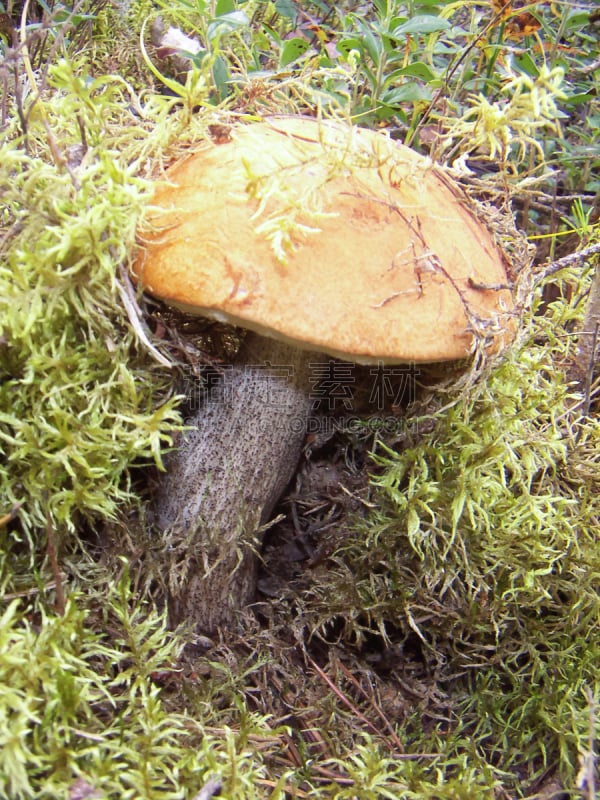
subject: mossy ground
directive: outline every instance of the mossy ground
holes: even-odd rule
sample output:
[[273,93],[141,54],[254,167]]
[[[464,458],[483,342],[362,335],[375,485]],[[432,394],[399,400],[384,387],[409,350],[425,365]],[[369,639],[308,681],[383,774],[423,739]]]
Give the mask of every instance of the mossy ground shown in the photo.
[[[276,40],[249,40],[239,24],[230,52],[205,22],[207,9],[200,3],[192,30],[219,44],[173,97],[159,92],[135,39],[152,6],[141,1],[122,8],[91,2],[91,16],[61,29],[57,7],[38,63],[33,56],[42,39],[30,28],[34,88],[25,93],[26,55],[4,42],[2,129],[0,148],[0,422],[2,522],[0,649],[0,795],[9,798],[188,798],[219,783],[221,797],[433,798],[595,797],[600,605],[599,422],[593,368],[589,387],[571,381],[593,260],[552,275],[527,296],[516,342],[506,353],[463,378],[424,389],[394,430],[371,440],[356,432],[341,446],[351,502],[324,505],[318,557],[301,567],[297,582],[277,589],[277,603],[265,599],[243,629],[211,642],[169,629],[152,600],[152,546],[142,524],[146,484],[180,425],[171,372],[155,359],[172,345],[156,338],[137,314],[125,267],[132,252],[136,226],[149,197],[149,176],[228,114],[266,109],[293,112],[310,98],[367,107],[367,85],[389,111],[386,65],[398,67],[390,48],[361,85],[356,64],[306,60],[294,75],[263,74],[260,87],[240,69],[238,89],[222,109],[223,65],[258,63]],[[349,13],[341,21],[358,25],[353,46],[374,59],[392,21],[385,3],[377,3],[377,23],[370,31]],[[530,195],[526,184],[511,198],[538,231],[545,225],[544,197]],[[593,173],[575,167],[563,178],[566,193],[594,191]],[[422,95],[402,118],[411,130],[430,96]],[[245,4],[224,3],[207,11],[219,20]],[[511,170],[487,186],[503,198]],[[180,24],[190,10],[182,3],[171,13]],[[573,153],[590,142],[569,140]],[[280,63],[290,48],[280,39]],[[285,3],[270,10],[285,17]]]

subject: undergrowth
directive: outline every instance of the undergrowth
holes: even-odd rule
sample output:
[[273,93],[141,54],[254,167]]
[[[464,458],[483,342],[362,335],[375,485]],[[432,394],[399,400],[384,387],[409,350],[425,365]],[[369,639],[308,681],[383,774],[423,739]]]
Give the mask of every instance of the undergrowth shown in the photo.
[[[518,36],[517,8],[446,2],[353,4],[233,2],[138,3],[31,4],[37,12],[19,32],[16,13],[1,18],[0,267],[0,586],[0,795],[9,798],[190,798],[211,786],[225,798],[487,798],[537,795],[551,777],[568,796],[594,799],[598,699],[599,453],[597,404],[584,415],[569,375],[588,279],[578,268],[551,279],[558,297],[531,310],[515,345],[467,387],[440,387],[404,435],[376,443],[369,513],[350,522],[285,625],[304,657],[263,691],[263,700],[307,682],[304,708],[288,706],[280,716],[253,713],[255,675],[275,661],[276,643],[244,645],[252,654],[242,665],[227,648],[186,658],[182,631],[172,631],[136,583],[135,562],[116,579],[105,574],[99,542],[108,520],[123,531],[141,507],[133,470],[158,464],[180,423],[163,352],[138,316],[126,269],[138,220],[150,196],[149,178],[207,132],[210,122],[318,107],[342,117],[388,126],[393,136],[429,149],[484,176],[493,200],[511,190],[523,225],[550,242],[544,254],[560,249],[559,228],[572,248],[594,240],[598,115],[593,10],[585,4],[530,5],[532,33]],[[376,692],[392,687],[384,713],[401,699],[391,748],[380,716],[369,728],[305,659],[311,649],[365,659],[360,669]],[[201,44],[184,75],[172,73],[148,35],[159,8],[165,20]],[[320,713],[318,730],[295,730],[306,711]],[[394,657],[378,671],[372,650]],[[57,599],[61,581],[68,596],[64,609]],[[315,757],[307,742],[327,743]]]
[[[104,585],[110,599],[101,612],[91,609],[83,594],[73,592],[62,617],[47,611],[40,604],[14,599],[6,605],[0,623],[0,793],[7,798],[65,798],[69,797],[174,799],[189,796],[183,787],[196,791],[218,774],[223,797],[260,798],[269,751],[277,745],[277,731],[269,731],[265,720],[247,713],[231,711],[229,727],[210,711],[210,695],[205,692],[203,724],[191,714],[173,711],[161,684],[170,675],[175,675],[181,640],[167,629],[164,617],[132,596],[127,570],[119,582]],[[261,735],[262,746],[252,747],[252,736]],[[275,787],[270,797],[284,797]],[[213,729],[206,732],[212,718]]]
[[315,585],[314,626],[327,639],[343,623],[343,638],[361,645],[376,631],[407,655],[415,652],[431,686],[429,697],[405,723],[405,738],[417,752],[444,751],[450,775],[455,761],[468,757],[495,776],[508,792],[526,792],[548,770],[559,770],[566,788],[576,791],[580,766],[590,754],[589,728],[600,689],[597,667],[600,650],[593,632],[600,618],[600,550],[598,536],[600,517],[598,458],[600,429],[596,416],[582,417],[577,410],[582,396],[571,391],[565,371],[573,356],[573,337],[567,334],[574,307],[563,300],[529,323],[525,338],[468,391],[440,395],[444,409],[410,423],[435,423],[431,434],[412,434],[412,442],[380,442],[374,454],[374,509],[356,532],[348,531],[325,578]]

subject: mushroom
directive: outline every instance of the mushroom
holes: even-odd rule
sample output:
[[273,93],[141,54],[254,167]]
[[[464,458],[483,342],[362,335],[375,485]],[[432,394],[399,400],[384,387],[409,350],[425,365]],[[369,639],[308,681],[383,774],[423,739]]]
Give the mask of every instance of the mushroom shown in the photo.
[[206,632],[231,621],[236,611],[252,598],[256,577],[256,555],[264,526],[297,465],[312,405],[311,388],[315,365],[331,356],[358,363],[431,362],[466,358],[476,346],[497,351],[510,337],[511,293],[507,285],[507,260],[458,187],[430,160],[378,133],[303,117],[273,117],[257,123],[234,125],[220,143],[206,142],[167,171],[167,180],[159,181],[142,231],[133,273],[143,288],[169,304],[249,330],[235,364],[224,368],[221,383],[207,395],[181,445],[166,458],[166,471],[155,495],[156,523],[168,540],[171,555],[170,606],[175,620],[185,619]]

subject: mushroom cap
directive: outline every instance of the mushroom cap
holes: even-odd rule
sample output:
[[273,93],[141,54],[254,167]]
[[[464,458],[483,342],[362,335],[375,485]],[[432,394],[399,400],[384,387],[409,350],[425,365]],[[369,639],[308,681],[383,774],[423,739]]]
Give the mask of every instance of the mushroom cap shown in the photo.
[[233,126],[226,141],[219,144],[208,142],[172,166],[156,187],[152,204],[139,237],[140,246],[133,269],[141,285],[152,294],[177,307],[339,357],[360,362],[442,361],[465,357],[473,350],[477,336],[484,338],[487,351],[496,350],[507,340],[512,297],[507,285],[507,261],[484,224],[480,222],[460,189],[430,160],[378,133],[305,117],[273,117],[262,122]]

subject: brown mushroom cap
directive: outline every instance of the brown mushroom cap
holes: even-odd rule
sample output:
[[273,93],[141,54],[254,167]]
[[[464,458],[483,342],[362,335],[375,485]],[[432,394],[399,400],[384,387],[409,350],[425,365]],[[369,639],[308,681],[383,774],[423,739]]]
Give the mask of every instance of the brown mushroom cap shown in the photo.
[[506,317],[513,304],[507,285],[506,259],[457,187],[427,159],[381,134],[303,117],[284,117],[231,128],[231,138],[223,144],[207,143],[168,170],[166,180],[158,183],[133,272],[150,293],[176,306],[295,343],[304,349],[324,351],[347,360],[396,362],[449,360],[466,356],[473,349],[475,336],[485,334],[488,349],[497,349],[505,338]]

